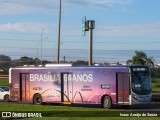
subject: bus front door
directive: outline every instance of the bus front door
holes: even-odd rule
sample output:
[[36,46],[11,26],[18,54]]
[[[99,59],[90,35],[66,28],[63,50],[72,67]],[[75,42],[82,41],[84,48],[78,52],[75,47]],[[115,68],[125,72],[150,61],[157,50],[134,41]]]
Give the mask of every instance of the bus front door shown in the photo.
[[117,103],[120,104],[125,105],[129,105],[129,99],[130,89],[129,74],[127,73],[117,73],[116,87],[117,89],[116,88],[117,92],[116,90],[117,94],[116,93],[117,96]]
[[72,102],[73,100],[73,81],[71,80],[72,78],[72,74],[70,73],[61,73],[61,85],[62,83],[61,90],[61,101],[64,102]]
[[29,101],[29,99],[30,89],[29,91],[30,84],[28,80],[29,78],[29,74],[27,74],[21,73],[20,76],[20,101]]

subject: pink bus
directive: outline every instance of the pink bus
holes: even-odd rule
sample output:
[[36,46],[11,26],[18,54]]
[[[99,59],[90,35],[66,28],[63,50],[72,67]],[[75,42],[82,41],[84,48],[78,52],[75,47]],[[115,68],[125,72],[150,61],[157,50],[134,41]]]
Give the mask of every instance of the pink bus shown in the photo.
[[69,64],[59,65],[61,64],[53,65],[47,65],[43,67],[23,67],[11,68],[9,73],[10,93],[10,100],[15,101],[32,102],[33,104],[54,103],[63,103],[72,104],[76,103],[83,104],[99,104],[103,107],[108,109],[112,107],[112,105],[120,105],[127,106],[137,104],[151,103],[151,81],[149,68],[146,66],[137,65],[129,66],[73,66]]

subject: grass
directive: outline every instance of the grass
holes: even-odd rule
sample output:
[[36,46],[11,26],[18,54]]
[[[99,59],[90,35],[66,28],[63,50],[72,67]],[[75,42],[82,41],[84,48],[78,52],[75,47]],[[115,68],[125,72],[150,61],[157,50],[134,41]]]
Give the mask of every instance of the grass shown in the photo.
[[152,92],[160,92],[160,78],[152,78]]
[[55,120],[129,120],[127,119],[132,120],[136,120],[134,119],[139,120],[159,120],[159,117],[46,117],[42,118],[27,118],[24,120],[52,120],[50,119]]
[[[86,107],[67,106],[63,106],[45,105],[37,105],[27,104],[5,103],[0,103],[0,111],[5,111],[9,112],[22,113],[42,113],[42,118],[26,118],[26,120],[48,120],[52,119],[59,120],[77,120],[81,119],[86,120],[100,120],[109,119],[122,120],[126,120],[130,119],[131,120],[135,119],[135,118],[140,120],[145,119],[149,119],[156,120],[160,118],[156,117],[139,117],[141,118],[135,117],[120,117],[120,113],[129,113],[127,114],[133,113],[137,114],[138,113],[142,113],[139,111],[125,111],[114,109],[108,110],[97,107],[96,108]],[[89,114],[89,118],[84,116],[88,116]],[[75,117],[72,117],[73,116]]]
[[42,116],[53,117],[59,117],[57,118],[63,117],[68,119],[72,117],[73,116],[77,117],[84,116],[91,116],[96,117],[105,116],[103,117],[109,116],[111,117],[117,115],[115,116],[119,117],[119,113],[116,112],[120,110],[107,110],[102,108],[96,107],[97,108],[89,107],[84,107],[68,106],[63,106],[45,105],[37,105],[29,104],[25,104],[7,103],[0,103],[0,111],[5,111],[20,112],[20,113],[24,112],[38,113],[38,112],[42,113]]
[[9,80],[0,80],[0,85],[3,86],[9,86]]
[[160,92],[160,83],[152,83],[152,92]]
[[37,105],[29,104],[25,104],[19,103],[18,105],[15,101],[15,103],[7,104],[9,103],[0,103],[0,111],[106,111],[105,109],[99,108],[85,107],[81,107],[69,106],[70,105],[66,106],[58,105],[60,106],[50,105]]

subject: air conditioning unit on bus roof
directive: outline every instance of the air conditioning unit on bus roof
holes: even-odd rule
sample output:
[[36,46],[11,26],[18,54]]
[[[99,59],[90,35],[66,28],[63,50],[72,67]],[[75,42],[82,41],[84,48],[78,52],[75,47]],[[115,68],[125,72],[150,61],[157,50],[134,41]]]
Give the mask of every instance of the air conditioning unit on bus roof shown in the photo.
[[62,66],[65,67],[69,67],[73,65],[71,64],[46,64],[45,67],[58,67]]
[[24,66],[19,66],[22,67],[35,67],[35,65],[22,65]]

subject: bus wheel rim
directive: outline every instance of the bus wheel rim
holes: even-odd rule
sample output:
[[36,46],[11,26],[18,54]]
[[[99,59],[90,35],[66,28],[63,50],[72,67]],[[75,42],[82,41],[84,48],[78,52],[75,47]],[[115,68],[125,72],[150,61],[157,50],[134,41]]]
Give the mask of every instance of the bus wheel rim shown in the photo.
[[105,104],[103,105],[107,107],[109,103],[108,99],[105,99],[104,103]]

